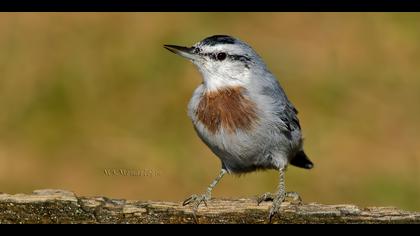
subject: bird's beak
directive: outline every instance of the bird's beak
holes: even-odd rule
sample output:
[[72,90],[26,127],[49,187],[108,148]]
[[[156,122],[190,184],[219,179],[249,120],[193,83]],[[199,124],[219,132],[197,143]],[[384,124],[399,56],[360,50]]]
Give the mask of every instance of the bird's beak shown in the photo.
[[164,49],[165,48],[170,51],[174,53],[190,60],[193,60],[197,58],[197,54],[194,53],[194,47],[187,47],[172,45],[164,45]]

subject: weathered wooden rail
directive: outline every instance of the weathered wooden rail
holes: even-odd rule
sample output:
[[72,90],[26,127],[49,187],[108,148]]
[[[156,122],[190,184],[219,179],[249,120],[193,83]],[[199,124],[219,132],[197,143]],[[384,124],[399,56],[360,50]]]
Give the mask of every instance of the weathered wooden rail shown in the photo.
[[[71,192],[62,190],[38,190],[30,194],[0,194],[0,223],[142,223],[195,223],[194,218],[190,207],[183,207],[180,203],[156,201],[138,201],[115,199],[111,199],[104,197],[80,197]],[[362,208],[352,205],[326,205],[314,203],[295,205],[285,201],[282,213],[273,219],[273,223],[420,223],[420,212],[410,212],[390,207],[376,207]],[[217,199],[209,201],[207,207],[203,206],[198,210],[197,217],[198,223],[267,223],[268,209],[271,203],[263,203],[257,207],[255,199],[238,199],[230,200]]]

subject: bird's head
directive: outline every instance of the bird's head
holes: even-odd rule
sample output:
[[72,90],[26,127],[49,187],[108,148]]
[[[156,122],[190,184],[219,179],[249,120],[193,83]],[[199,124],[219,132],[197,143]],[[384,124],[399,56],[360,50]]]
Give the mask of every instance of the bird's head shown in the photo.
[[213,35],[215,36],[208,37],[190,47],[170,45],[164,45],[164,47],[170,51],[190,60],[194,64],[196,65],[203,76],[204,84],[208,90],[216,90],[222,88],[236,86],[244,86],[250,82],[251,77],[257,73],[263,73],[266,69],[265,65],[257,53],[247,44],[233,37],[225,35]]

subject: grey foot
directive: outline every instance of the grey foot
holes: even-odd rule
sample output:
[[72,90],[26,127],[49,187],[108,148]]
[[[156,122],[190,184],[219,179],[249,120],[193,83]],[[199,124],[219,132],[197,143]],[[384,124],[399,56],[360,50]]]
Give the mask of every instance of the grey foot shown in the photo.
[[[302,205],[302,200],[300,196],[297,192],[287,192],[285,195],[285,199],[291,199],[291,203],[300,205],[301,203]],[[263,202],[268,201],[272,201],[275,199],[276,195],[277,194],[275,194],[269,192],[265,193],[257,198],[257,205],[261,204]]]
[[205,194],[199,195],[195,195],[195,194],[184,200],[183,204],[183,206],[190,205],[192,206],[193,214],[195,222],[197,222],[197,219],[196,214],[201,203],[205,203],[204,204],[207,208],[207,201],[211,200],[209,199],[211,198],[207,195]]
[[291,203],[300,205],[302,202],[301,198],[298,193],[294,192],[288,192],[283,195],[274,194],[270,193],[266,193],[261,196],[257,199],[258,206],[261,202],[266,201],[271,201],[273,202],[269,212],[268,220],[271,223],[274,216],[278,214],[280,211],[282,201],[283,202],[288,198],[292,200]]
[[265,193],[257,198],[257,205],[259,205],[263,202],[268,201],[273,201],[275,194],[268,192],[266,193]]
[[271,223],[274,216],[279,214],[280,212],[281,203],[285,200],[285,195],[275,195],[273,199],[273,202],[271,207],[269,211],[269,215],[268,217],[269,223]]

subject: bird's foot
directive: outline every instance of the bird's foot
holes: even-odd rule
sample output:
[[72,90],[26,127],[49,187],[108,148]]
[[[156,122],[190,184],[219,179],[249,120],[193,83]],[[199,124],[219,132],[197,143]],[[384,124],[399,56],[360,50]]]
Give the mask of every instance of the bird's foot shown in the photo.
[[210,197],[208,194],[196,195],[195,194],[184,200],[183,204],[183,206],[190,205],[192,206],[193,214],[195,222],[199,222],[197,220],[196,214],[201,203],[205,203],[204,204],[207,208],[207,201],[211,200],[210,199]]
[[[302,200],[300,196],[297,192],[287,192],[285,195],[285,200],[287,199],[291,199],[290,203],[295,204],[299,205],[302,204]],[[267,192],[257,198],[257,205],[259,205],[263,202],[268,201],[273,201],[275,198],[276,196],[277,195],[269,192]]]
[[274,196],[272,201],[273,201],[272,205],[269,211],[269,214],[268,219],[269,223],[271,223],[274,216],[279,214],[280,212],[281,204],[285,199],[285,194],[283,195],[278,194]]
[[300,205],[303,203],[302,199],[298,193],[296,192],[287,192],[285,197],[291,200],[290,202],[293,204]]
[[257,198],[257,205],[259,205],[263,202],[268,201],[273,201],[275,194],[268,192],[266,193],[265,193]]
[[279,214],[282,202],[284,202],[287,198],[291,199],[291,203],[294,204],[300,205],[302,202],[301,198],[298,193],[294,192],[288,192],[283,195],[280,194],[266,193],[262,195],[257,199],[257,203],[258,205],[264,201],[271,201],[273,202],[271,207],[269,211],[268,221],[271,223],[274,216],[278,214]]

